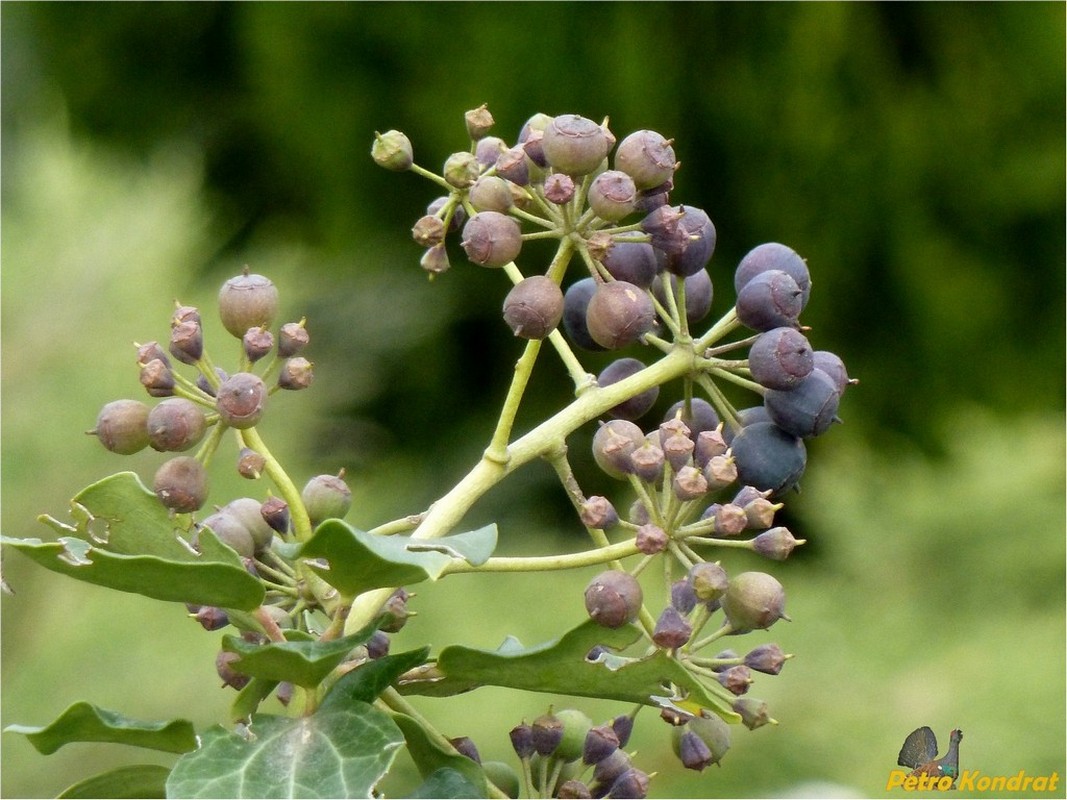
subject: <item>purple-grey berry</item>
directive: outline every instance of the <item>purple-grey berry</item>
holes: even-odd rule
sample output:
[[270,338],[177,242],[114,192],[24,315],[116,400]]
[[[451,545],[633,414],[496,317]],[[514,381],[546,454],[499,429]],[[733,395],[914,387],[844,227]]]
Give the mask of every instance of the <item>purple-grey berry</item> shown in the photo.
[[797,545],[803,544],[806,540],[797,540],[786,527],[776,527],[761,533],[752,540],[752,546],[755,551],[768,558],[779,561],[786,560]]
[[704,741],[686,726],[673,729],[676,746],[677,755],[685,768],[697,771],[701,771],[714,762],[710,748]]
[[203,336],[201,324],[199,319],[189,319],[172,326],[169,344],[169,352],[177,359],[184,364],[195,365],[203,355]]
[[291,521],[291,513],[288,504],[279,497],[270,497],[261,504],[261,515],[270,527],[278,533],[284,535],[289,532]]
[[556,205],[564,205],[573,199],[575,192],[575,185],[573,179],[568,175],[561,173],[554,173],[546,176],[543,185],[544,198]]
[[671,595],[671,604],[675,608],[683,615],[687,615],[696,607],[697,599],[692,583],[687,579],[681,579],[672,583],[670,591]]
[[728,588],[721,599],[722,607],[730,624],[735,632],[743,632],[755,629],[765,629],[770,627],[778,620],[783,618],[788,619],[784,612],[785,594],[782,585],[771,575],[761,572],[752,571],[739,574],[730,579]]
[[749,367],[754,380],[768,389],[789,390],[793,388],[812,371],[814,364],[812,348],[806,337],[799,331],[791,327],[773,328],[759,335],[753,343],[749,352]]
[[221,422],[233,428],[246,429],[255,426],[260,420],[265,410],[268,394],[267,389],[262,379],[253,373],[239,372],[231,376],[220,384],[217,393],[215,406]]
[[776,643],[769,643],[757,647],[746,654],[744,663],[751,669],[771,675],[778,675],[787,660],[793,656],[784,653]]
[[666,460],[676,472],[680,472],[683,468],[690,465],[694,444],[691,438],[682,434],[672,434],[661,439],[661,446]]
[[447,254],[447,250],[444,244],[440,244],[426,250],[420,260],[420,265],[425,271],[429,273],[431,278],[435,275],[447,271],[451,265]]
[[612,503],[606,498],[602,496],[593,496],[586,499],[581,505],[579,514],[582,524],[589,528],[605,530],[613,527],[619,523],[619,517]]
[[714,431],[719,427],[720,421],[716,412],[709,402],[699,397],[692,397],[688,404],[683,399],[670,406],[663,419],[667,421],[678,418],[685,423],[689,430],[687,435],[695,441],[702,431]]
[[555,752],[563,739],[564,729],[563,722],[553,714],[549,712],[536,718],[531,726],[532,732],[533,749],[541,756],[548,756]]
[[449,743],[462,755],[479,764],[481,763],[481,758],[473,741],[468,736],[449,738]]
[[586,314],[586,322],[589,334],[595,342],[606,349],[619,349],[635,342],[644,334],[651,331],[655,323],[655,312],[653,303],[646,291],[635,285],[624,281],[614,281],[597,286],[590,299]]
[[201,527],[209,528],[221,542],[233,549],[241,556],[245,558],[253,557],[255,548],[251,533],[238,516],[224,510],[220,510],[204,519],[200,524]]
[[613,718],[611,725],[613,729],[618,737],[620,747],[625,747],[628,743],[634,727],[634,717],[627,714],[622,714]]
[[153,397],[168,397],[174,394],[175,379],[169,363],[157,358],[149,361],[141,365],[139,376],[140,383],[144,386],[149,395]]
[[167,367],[171,367],[169,357],[157,341],[151,341],[141,345],[137,345],[137,362],[138,366],[143,366],[152,360],[157,359],[164,363]]
[[109,451],[124,455],[128,455],[141,451],[149,442],[149,435],[146,423],[151,413],[146,404],[137,400],[123,399],[109,402],[102,408],[97,417],[95,428],[87,433],[96,435],[103,446]]
[[705,602],[720,599],[726,592],[730,583],[724,569],[718,564],[711,562],[701,562],[690,567],[687,578],[698,600]]
[[233,664],[241,658],[238,654],[225,651],[220,651],[216,658],[216,668],[218,676],[222,679],[224,687],[228,686],[237,690],[242,689],[250,680],[250,676],[245,675],[238,672],[233,668]]
[[278,337],[278,355],[282,358],[288,358],[296,355],[304,349],[309,342],[309,335],[303,320],[298,323],[290,322],[281,326]]
[[270,327],[276,315],[279,301],[277,287],[264,276],[247,272],[229,279],[221,287],[218,299],[219,313],[225,329],[240,340],[249,328],[258,327]]
[[248,329],[243,338],[243,345],[244,351],[250,362],[255,363],[270,353],[274,344],[273,334],[265,328],[260,327]]
[[638,527],[635,538],[635,543],[638,549],[643,553],[647,555],[652,555],[664,551],[667,547],[669,538],[664,530],[659,526],[651,523],[647,523]]
[[484,211],[476,214],[464,225],[462,246],[470,260],[477,265],[488,267],[499,267],[514,260],[522,248],[521,230],[517,220],[495,211]]
[[651,484],[656,484],[663,478],[665,459],[663,449],[647,441],[632,452],[630,456],[633,474],[637,475],[641,480]]
[[811,285],[809,272],[805,261],[793,249],[778,243],[766,243],[757,246],[744,256],[736,269],[734,278],[735,290],[739,294],[745,285],[759,274],[771,270],[778,270],[787,273],[795,282],[801,291],[801,309],[805,306],[810,295]]
[[556,170],[573,176],[589,174],[599,167],[615,143],[615,139],[606,126],[599,125],[591,120],[574,114],[566,114],[555,117],[545,126],[542,146],[546,162]]
[[296,356],[285,360],[279,372],[277,383],[280,389],[296,391],[308,388],[314,380],[314,372],[312,363],[302,356]]
[[564,307],[564,296],[558,285],[543,274],[523,279],[510,290],[504,301],[503,310],[504,319],[515,335],[519,337],[532,340],[545,338],[558,326],[562,318]]
[[692,625],[672,606],[667,606],[660,615],[655,626],[652,638],[654,643],[661,648],[674,649],[681,647],[688,642],[692,632]]
[[645,241],[633,241],[632,237],[641,236],[641,233],[627,233],[608,240],[610,245],[599,259],[615,280],[629,282],[644,289],[652,287],[657,274],[658,268],[655,252],[651,244]]
[[749,668],[744,665],[736,665],[718,672],[717,679],[722,686],[732,693],[739,696],[747,693],[752,682],[751,674]]
[[[675,495],[678,499],[684,501],[695,500],[707,493],[709,489],[709,483],[700,470],[690,465],[684,465],[675,474],[672,487]],[[692,445],[691,440],[685,440]]]
[[645,442],[644,434],[635,423],[624,420],[611,420],[600,426],[593,438],[592,452],[597,465],[609,476],[623,480],[633,469],[631,454]]
[[240,520],[251,536],[255,553],[259,553],[269,548],[273,539],[273,531],[262,515],[262,503],[254,498],[244,497],[232,500],[223,507],[221,511],[232,515]]
[[585,764],[594,765],[610,755],[619,748],[620,744],[617,733],[610,724],[592,726],[587,733],[583,745],[582,759]]
[[637,187],[642,190],[654,188],[671,180],[677,165],[677,161],[670,141],[657,132],[648,130],[640,130],[626,136],[619,144],[615,154],[614,163],[615,168],[629,174]]
[[185,451],[196,445],[203,438],[206,428],[206,419],[199,405],[184,398],[171,397],[163,400],[150,411],[145,424],[150,444],[153,449],[163,452],[178,452]]
[[633,179],[624,172],[616,170],[608,170],[596,176],[591,183],[587,196],[590,208],[602,219],[609,222],[618,222],[635,210],[637,192]]
[[521,759],[528,759],[535,751],[533,736],[532,726],[524,722],[512,728],[509,733],[509,737],[517,756]]
[[803,306],[801,290],[791,276],[781,270],[771,270],[757,275],[742,287],[737,296],[736,311],[739,320],[746,326],[757,331],[767,331],[780,327],[799,327],[798,318]]
[[206,470],[202,464],[194,458],[186,456],[179,456],[170,459],[162,464],[156,472],[154,477],[153,486],[155,493],[165,507],[179,513],[190,513],[201,508],[206,501],[208,491]]
[[[514,205],[514,199],[508,181],[498,176],[492,175],[483,175],[476,180],[469,190],[469,198],[476,211],[485,211],[490,210],[505,213]],[[440,242],[432,242],[436,244]]]
[[703,469],[712,458],[724,455],[728,447],[723,436],[721,427],[708,431],[700,431],[695,438],[694,462]]
[[648,796],[649,778],[648,774],[636,768],[630,768],[616,778],[605,796],[619,800],[627,799],[632,800],[640,800]]
[[435,215],[428,214],[419,218],[411,229],[411,235],[414,242],[422,247],[427,248],[441,244],[445,237],[445,225],[442,219]]
[[637,580],[627,573],[615,570],[607,570],[594,577],[585,590],[585,605],[590,617],[600,625],[611,628],[618,628],[636,619],[643,600],[642,590]]
[[197,609],[192,615],[200,625],[207,631],[213,631],[221,629],[229,624],[228,614],[218,607],[204,606]]
[[242,477],[254,480],[260,478],[265,468],[266,460],[262,455],[249,448],[242,448],[239,454],[238,461],[238,472]]
[[713,254],[716,242],[716,229],[707,214],[701,209],[688,206],[680,206],[683,215],[679,221],[679,228],[688,241],[681,252],[664,251],[666,256],[664,266],[667,271],[682,277],[693,276],[703,270]]
[[[610,409],[608,413],[618,418],[630,420],[635,420],[643,416],[652,408],[658,398],[659,392],[659,386],[654,386],[622,402]],[[597,377],[598,386],[605,387],[630,377],[645,368],[646,364],[635,358],[619,358],[607,365]]]

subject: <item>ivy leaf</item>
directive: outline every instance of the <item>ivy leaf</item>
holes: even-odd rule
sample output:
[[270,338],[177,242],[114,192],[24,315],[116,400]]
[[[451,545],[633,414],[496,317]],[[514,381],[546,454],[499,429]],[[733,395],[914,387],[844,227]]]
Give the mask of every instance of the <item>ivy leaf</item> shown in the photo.
[[467,777],[453,769],[445,768],[440,768],[429,775],[421,786],[409,795],[412,798],[481,798],[485,796]]
[[420,649],[392,655],[388,655],[368,661],[340,678],[332,687],[322,702],[320,708],[329,710],[334,704],[343,705],[356,701],[369,703],[376,699],[398,676],[425,662],[429,654],[429,646]]
[[[455,795],[462,797],[487,797],[489,793],[487,778],[480,765],[450,747],[446,748],[436,741],[416,719],[400,713],[392,713],[392,718],[402,732],[410,755],[421,775],[428,782],[442,783],[449,777],[442,775],[435,776],[443,770],[461,775],[473,790],[473,794]],[[431,793],[422,796],[450,797],[454,795],[444,793],[435,795]]]
[[345,707],[319,711],[311,716],[292,718],[270,715],[257,715],[242,735],[215,726],[203,734],[200,748],[179,758],[166,782],[168,797],[193,798],[343,798],[370,797],[372,790],[389,769],[404,738],[389,716],[367,704],[356,702]]
[[83,702],[76,702],[46,727],[37,727],[14,724],[6,727],[4,731],[23,734],[40,753],[46,755],[53,753],[66,744],[74,742],[100,742],[124,744],[167,752],[183,753],[196,748],[196,736],[192,723],[181,718],[165,722],[145,722],[131,719],[120,714]]
[[326,564],[309,564],[323,579],[346,595],[353,596],[372,589],[413,584],[429,579],[437,580],[452,561],[459,559],[476,566],[484,563],[495,549],[497,537],[496,525],[492,524],[477,530],[430,540],[420,540],[407,536],[387,536],[373,535],[356,529],[337,519],[323,521],[300,551],[301,557],[326,560]]
[[180,538],[166,510],[133,472],[122,472],[103,479],[81,491],[71,502],[72,526],[46,515],[38,518],[60,534],[58,541],[46,542],[38,538],[20,539],[0,536],[0,543],[11,546],[45,568],[90,583],[157,599],[247,610],[259,607],[265,594],[261,582],[246,571],[237,553],[219,541],[209,530],[200,532],[198,553]]
[[729,723],[740,722],[740,718],[725,700],[710,692],[698,678],[661,650],[648,657],[629,659],[590,660],[585,657],[597,645],[618,650],[631,645],[640,637],[640,630],[632,624],[609,630],[588,619],[555,641],[521,650],[513,639],[506,640],[500,649],[493,651],[455,645],[444,648],[438,656],[435,670],[428,671],[426,680],[413,679],[397,687],[402,693],[447,696],[483,685],[493,685],[532,691],[609,699],[656,706],[664,693],[666,684],[673,683],[692,701],[716,713]]
[[313,640],[303,640],[258,644],[246,641],[239,636],[229,635],[223,637],[222,649],[239,655],[240,659],[230,664],[233,669],[245,675],[275,681],[288,681],[306,688],[318,686],[327,675],[346,658],[355,647],[368,641],[376,629],[376,622],[359,631],[343,638],[325,641]]
[[131,765],[118,768],[90,777],[71,786],[57,796],[62,800],[105,798],[138,800],[136,799],[166,798],[165,783],[171,769],[158,765]]

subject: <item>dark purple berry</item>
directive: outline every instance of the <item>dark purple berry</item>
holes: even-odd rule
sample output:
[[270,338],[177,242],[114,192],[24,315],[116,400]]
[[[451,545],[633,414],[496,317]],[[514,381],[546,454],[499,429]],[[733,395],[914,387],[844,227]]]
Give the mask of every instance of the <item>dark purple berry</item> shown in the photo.
[[691,276],[703,270],[712,256],[716,242],[716,230],[708,215],[701,209],[688,206],[680,206],[683,215],[679,221],[679,227],[687,238],[687,244],[680,253],[667,252],[664,266],[667,271],[679,276]]
[[[654,386],[609,409],[608,413],[617,418],[628,420],[635,420],[645,415],[652,407],[658,398],[659,392],[659,386]],[[646,364],[634,358],[620,358],[607,365],[600,373],[597,378],[598,385],[602,387],[610,386],[635,374],[645,368]]]
[[420,259],[420,266],[432,277],[437,274],[443,273],[449,269],[451,265],[448,257],[447,250],[444,244],[442,244],[429,248],[425,251]]
[[589,174],[599,167],[615,143],[615,138],[607,128],[579,115],[567,114],[555,117],[545,126],[542,147],[546,161],[557,171],[573,176]]
[[803,440],[786,432],[771,422],[758,422],[744,426],[732,440],[731,451],[737,466],[739,481],[771,493],[770,498],[777,498],[796,485],[804,471],[806,464],[806,450]]
[[729,749],[731,736],[729,725],[716,715],[711,714],[707,716],[695,717],[687,723],[686,728],[702,740],[709,747],[712,757],[712,764],[718,764]]
[[[589,787],[582,781],[575,779],[569,779],[560,784],[556,792],[555,796],[561,800],[586,800],[592,797]],[[513,797],[517,797],[519,793],[516,793]]]
[[390,642],[389,636],[384,632],[379,630],[374,632],[371,637],[366,643],[367,653],[369,658],[374,659],[381,658],[389,654]]
[[509,736],[513,748],[520,759],[528,759],[535,751],[532,727],[524,722],[511,729]]
[[379,626],[380,631],[391,633],[399,632],[404,627],[407,619],[413,614],[407,609],[407,604],[410,594],[402,588],[397,588],[390,596],[384,605],[382,611],[386,618]]
[[168,452],[179,452],[187,450],[194,446],[202,439],[206,429],[206,419],[199,406],[188,399],[172,397],[163,400],[151,410],[147,417],[146,426],[151,447],[157,451]]
[[530,160],[522,146],[505,149],[498,155],[495,164],[497,175],[502,178],[520,186],[524,186],[530,183]]
[[141,451],[149,442],[147,423],[150,413],[148,406],[140,401],[124,399],[107,403],[98,414],[95,428],[87,433],[96,435],[104,447],[109,451],[124,455],[128,455]]
[[689,246],[689,234],[681,223],[684,213],[681,207],[673,207],[664,205],[656,208],[646,215],[641,222],[641,230],[651,237],[651,243],[654,248],[669,256],[682,254]]
[[595,764],[593,780],[602,786],[609,786],[621,775],[627,770],[631,768],[631,759],[620,747]]
[[745,656],[744,663],[751,669],[771,675],[778,675],[785,663],[791,656],[784,653],[777,644],[771,643],[756,647]]
[[721,600],[723,610],[735,632],[743,632],[755,629],[765,629],[770,627],[778,620],[786,617],[784,612],[785,594],[782,585],[771,575],[761,572],[744,572],[734,576]]
[[753,379],[766,388],[780,390],[790,390],[811,372],[814,364],[812,349],[807,339],[803,334],[791,327],[779,327],[760,334],[752,344],[749,354],[749,365]]
[[608,349],[618,349],[635,342],[644,334],[653,329],[655,318],[654,306],[646,291],[625,281],[615,281],[597,286],[589,302],[586,319],[589,334],[595,342]]
[[268,393],[265,385],[260,377],[252,373],[238,372],[221,383],[217,391],[216,406],[221,422],[233,428],[246,429],[256,425],[264,414]]
[[644,241],[632,241],[631,238],[641,234],[621,234],[610,241],[610,245],[600,260],[615,280],[628,282],[642,288],[651,288],[659,268],[652,245]]
[[470,260],[477,265],[488,267],[499,267],[514,260],[521,250],[522,243],[520,226],[516,220],[493,210],[476,213],[464,226],[462,246]]
[[611,725],[619,740],[619,747],[625,747],[628,743],[633,730],[634,722],[634,717],[624,713],[613,718]]
[[[686,318],[689,325],[693,325],[702,319],[710,312],[713,296],[713,287],[710,275],[705,269],[700,269],[684,278],[685,292],[685,308]],[[667,273],[662,273],[656,277],[652,287],[655,297],[668,308],[665,287],[668,277],[672,290],[677,296],[678,276]]]
[[844,364],[840,357],[830,351],[813,351],[813,368],[822,370],[829,376],[837,388],[839,395],[843,393],[846,387],[853,382],[849,377]]
[[190,513],[197,510],[203,506],[207,497],[207,474],[202,464],[194,458],[185,456],[177,456],[163,463],[155,474],[153,484],[155,493],[165,507],[179,513]]
[[659,447],[646,440],[646,442],[631,453],[630,457],[633,475],[634,474],[646,483],[655,484],[663,477],[665,458],[663,450]]
[[481,764],[481,758],[473,741],[467,736],[450,738],[449,742],[457,752],[475,762]]
[[710,748],[701,738],[687,727],[673,728],[676,745],[677,755],[685,768],[697,771],[701,771],[714,762]]
[[643,595],[640,585],[635,578],[627,573],[615,570],[608,570],[597,575],[588,585],[585,591],[585,605],[590,617],[600,625],[611,628],[618,628],[636,619],[643,600]]
[[554,753],[559,746],[563,738],[564,732],[563,722],[550,712],[536,718],[531,726],[532,732],[533,749],[541,756],[548,756]]
[[695,607],[698,599],[696,595],[692,582],[687,579],[681,579],[671,584],[671,603],[681,614],[686,615],[690,613]]
[[491,136],[486,136],[479,139],[475,148],[475,155],[479,163],[485,168],[489,168],[493,167],[500,156],[507,148],[507,146],[501,137]]
[[287,503],[279,497],[270,497],[261,504],[261,514],[264,520],[274,531],[284,535],[289,531],[291,520],[291,514]]
[[[708,482],[700,470],[690,465],[684,465],[675,474],[672,487],[675,496],[682,501],[694,500],[706,494],[709,488]],[[689,443],[690,448],[692,448],[692,441],[686,438],[684,440]]]
[[[213,398],[216,397],[217,392],[215,387],[211,385],[204,374],[198,374],[195,382],[197,387],[206,395]],[[220,368],[216,367],[214,371],[219,382],[225,381],[229,376],[225,371]]]
[[735,695],[739,696],[747,693],[750,687],[752,680],[750,669],[746,666],[742,665],[737,665],[722,670],[718,672],[717,679],[722,686]]
[[208,606],[204,606],[197,609],[193,614],[197,622],[207,631],[213,631],[221,629],[229,624],[228,614],[220,608]]
[[343,479],[344,470],[338,476],[323,474],[311,478],[304,487],[301,495],[313,527],[326,519],[335,518],[343,518],[350,508],[352,500],[351,491]]
[[503,307],[504,319],[516,336],[532,340],[546,338],[559,324],[564,312],[564,296],[558,285],[548,277],[540,275],[523,279],[511,289],[505,299]]
[[589,205],[597,216],[608,222],[617,222],[634,211],[637,197],[636,187],[632,178],[624,172],[616,170],[606,170],[595,177],[590,186],[587,196]]
[[238,654],[225,651],[220,651],[216,658],[216,668],[218,675],[223,680],[223,687],[228,686],[237,690],[242,689],[250,681],[250,677],[240,673],[235,670],[232,665],[241,658]]
[[226,281],[220,290],[218,300],[220,317],[226,330],[239,339],[243,338],[245,332],[254,327],[270,327],[276,315],[278,306],[278,291],[274,284],[264,276],[247,272]]
[[752,546],[754,550],[764,556],[778,561],[785,560],[796,546],[804,543],[804,540],[797,540],[786,527],[775,527],[760,534],[752,540]]
[[792,277],[780,270],[770,270],[758,274],[745,284],[737,295],[736,312],[742,324],[756,331],[767,331],[780,327],[797,327],[799,314],[803,307],[801,291]]
[[630,175],[638,189],[651,189],[671,180],[677,165],[675,154],[670,141],[657,132],[648,130],[640,130],[630,134],[620,142],[615,154],[614,167]]
[[587,323],[587,311],[592,297],[598,285],[591,276],[577,281],[568,288],[564,296],[564,309],[562,323],[564,329],[568,337],[576,346],[589,351],[601,351],[606,349],[591,337]]
[[619,800],[640,800],[647,797],[649,785],[649,777],[647,773],[635,768],[630,768],[616,778],[605,796]]
[[137,362],[138,366],[142,366],[155,359],[159,360],[168,367],[171,367],[169,357],[157,341],[152,341],[141,345],[137,345]]
[[667,606],[663,611],[657,621],[652,637],[654,643],[661,648],[670,649],[676,649],[686,644],[692,634],[692,625],[672,606]]
[[826,373],[819,369],[814,369],[790,390],[769,389],[764,396],[764,404],[773,422],[787,433],[803,438],[809,438],[825,433],[836,419],[840,396],[835,383]]
[[756,276],[766,271],[777,270],[785,272],[791,276],[801,291],[801,310],[806,304],[810,294],[811,285],[809,272],[805,262],[793,249],[778,243],[766,243],[758,246],[744,256],[736,269],[734,279],[735,291],[739,294],[744,286]]
[[585,764],[593,765],[608,757],[619,748],[620,744],[617,733],[611,725],[606,724],[591,727],[587,733],[583,745],[582,760]]
[[383,134],[376,132],[371,152],[372,157],[376,164],[390,170],[397,171],[407,171],[413,164],[413,152],[411,142],[405,134],[395,130],[390,130]]
[[426,208],[426,213],[439,216],[443,219],[447,216],[444,211],[445,207],[451,203],[451,215],[448,222],[448,232],[455,232],[461,229],[466,220],[466,212],[462,205],[452,201],[451,196],[441,196],[432,201]]

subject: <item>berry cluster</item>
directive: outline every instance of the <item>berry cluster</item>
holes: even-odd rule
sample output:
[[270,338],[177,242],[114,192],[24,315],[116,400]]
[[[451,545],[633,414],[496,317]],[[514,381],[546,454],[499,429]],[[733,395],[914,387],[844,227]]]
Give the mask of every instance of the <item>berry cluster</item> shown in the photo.
[[[701,336],[692,331],[710,312],[715,293],[708,265],[716,247],[717,231],[705,210],[671,201],[678,164],[672,141],[652,130],[639,130],[618,141],[607,125],[573,114],[531,116],[512,144],[490,134],[493,118],[484,105],[466,114],[471,149],[449,155],[439,175],[416,165],[410,140],[395,129],[376,136],[371,155],[384,168],[419,173],[446,190],[416,223],[411,235],[425,250],[420,264],[432,277],[450,268],[445,241],[452,232],[472,264],[504,270],[513,284],[503,303],[503,318],[514,334],[535,344],[549,340],[569,370],[577,396],[605,389],[614,398],[593,438],[593,457],[605,474],[627,482],[636,498],[625,521],[608,498],[584,496],[564,457],[541,453],[552,461],[594,543],[608,548],[608,534],[621,533],[643,557],[629,570],[616,560],[587,585],[584,604],[591,619],[608,628],[637,624],[645,631],[647,655],[658,651],[673,660],[723,702],[719,713],[753,729],[771,721],[764,702],[746,697],[754,671],[777,675],[788,656],[775,644],[760,645],[742,657],[728,649],[711,658],[698,652],[721,637],[765,629],[785,617],[783,586],[767,572],[730,573],[697,551],[709,547],[748,549],[773,560],[784,560],[801,541],[773,520],[785,494],[797,486],[807,464],[805,440],[825,433],[836,420],[842,394],[851,382],[840,357],[811,347],[799,318],[810,297],[812,283],[805,260],[785,244],[765,243],[748,252],[734,270],[735,304]],[[674,748],[686,767],[699,770],[720,760],[729,744],[729,730],[720,717],[686,704],[664,701],[660,715],[674,726]],[[571,753],[556,759],[534,788],[544,797],[644,796],[648,776],[617,789],[604,772],[589,786],[560,778]],[[623,354],[594,376],[585,371],[572,348],[591,352],[616,351],[638,345],[689,360],[669,375],[654,375],[649,360]],[[515,262],[525,241],[558,239],[557,255],[540,274],[525,276]],[[665,579],[662,612],[649,612],[638,576],[656,559],[662,559]],[[645,431],[637,424],[659,401],[662,384],[681,377],[685,389],[659,425]],[[759,395],[761,404],[737,404],[727,395],[739,387]],[[556,752],[515,746],[523,761]],[[585,268],[568,279],[568,266],[576,254]],[[743,327],[753,334],[728,342],[727,335]],[[588,658],[624,659],[593,652]],[[747,358],[730,356],[747,347]]]
[[[199,309],[180,305],[172,316],[170,339],[165,349],[157,340],[136,346],[140,380],[150,397],[163,398],[153,407],[139,400],[120,399],[104,405],[91,432],[110,451],[129,456],[147,447],[166,453],[184,453],[200,445],[195,455],[172,455],[154,473],[153,488],[161,504],[172,513],[178,535],[194,550],[199,550],[199,537],[206,528],[240,556],[248,571],[263,580],[268,599],[253,624],[214,607],[187,605],[190,614],[209,632],[233,624],[241,628],[244,639],[262,643],[289,628],[309,629],[309,612],[322,607],[321,600],[284,545],[305,538],[322,520],[345,517],[353,500],[343,473],[315,475],[289,501],[267,491],[262,499],[241,496],[202,514],[209,492],[207,468],[228,429],[238,438],[237,473],[252,482],[269,473],[275,484],[290,482],[254,429],[264,418],[270,396],[280,390],[303,390],[313,383],[313,365],[301,354],[310,341],[304,320],[286,323],[271,331],[279,305],[278,290],[268,278],[246,271],[224,282],[218,296],[218,313],[224,328],[241,342],[238,369],[231,374],[215,366],[205,348]],[[353,658],[377,657],[388,653],[388,633],[398,631],[406,618],[408,593],[399,588],[387,602],[381,629]],[[216,666],[224,685],[240,690],[250,679],[232,668],[238,654],[220,651]],[[193,380],[181,373],[174,361],[196,368]],[[293,686],[282,683],[277,692],[287,702]]]

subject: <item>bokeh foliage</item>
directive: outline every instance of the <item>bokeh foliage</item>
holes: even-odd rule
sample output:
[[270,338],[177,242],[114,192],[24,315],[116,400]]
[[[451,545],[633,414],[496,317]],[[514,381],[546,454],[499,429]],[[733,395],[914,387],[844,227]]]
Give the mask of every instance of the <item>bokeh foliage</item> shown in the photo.
[[[818,346],[839,352],[863,383],[845,398],[845,426],[816,445],[804,493],[790,504],[790,523],[811,542],[783,571],[796,625],[775,632],[785,648],[800,653],[781,678],[757,684],[786,725],[735,737],[735,750],[715,775],[671,777],[662,732],[653,726],[638,748],[661,763],[662,794],[775,794],[802,780],[828,780],[876,795],[906,732],[921,724],[969,729],[961,758],[988,773],[1063,769],[1064,7],[1059,4],[3,4],[3,529],[8,536],[35,535],[33,516],[59,510],[85,483],[132,463],[97,453],[84,431],[103,402],[138,391],[127,342],[163,336],[172,297],[208,306],[218,284],[246,262],[275,279],[293,315],[308,314],[318,375],[312,398],[290,403],[294,419],[269,431],[304,474],[346,467],[354,478],[358,524],[420,509],[450,486],[483,449],[517,349],[499,318],[503,279],[453,254],[454,271],[428,285],[405,231],[436,193],[426,182],[376,169],[367,156],[372,131],[397,127],[411,136],[419,162],[434,169],[465,142],[461,113],[487,101],[506,139],[535,111],[609,116],[616,135],[648,126],[676,139],[678,199],[706,209],[718,228],[715,313],[729,307],[733,265],[752,245],[783,241],[808,258],[816,287],[805,319]],[[223,703],[209,692],[216,641],[169,609],[112,597],[25,569],[13,556],[4,566],[19,595],[4,600],[4,722],[42,723],[77,698],[160,719],[183,703],[202,726]],[[556,636],[558,618],[576,619],[581,607],[555,587],[541,617],[523,612],[542,578],[501,583],[459,576],[423,592],[422,623],[402,635],[491,646],[511,632],[531,643]],[[549,471],[532,465],[525,477],[492,493],[471,525],[498,520],[505,549],[539,552],[581,541]],[[508,719],[496,718],[503,694],[489,689],[456,718],[491,757],[503,757],[512,714],[535,716],[544,698],[507,699]],[[61,790],[63,774],[4,736],[4,795],[34,795]],[[520,420],[528,423],[564,402],[562,373],[546,363]],[[129,694],[154,673],[172,689],[141,700]],[[160,629],[167,641],[177,672],[156,672]],[[95,652],[107,636],[123,642],[124,655]],[[131,464],[147,476],[156,462],[144,453]],[[73,661],[56,660],[49,643],[60,642]],[[533,248],[519,263],[536,272]],[[590,478],[587,493],[611,488]],[[443,700],[428,712],[448,719]]]

